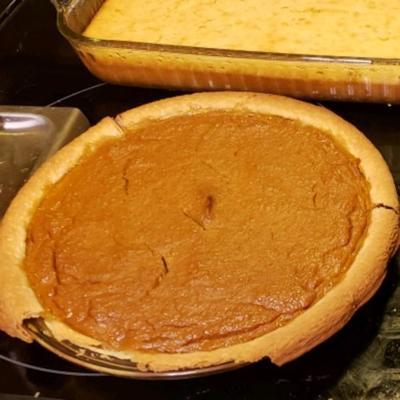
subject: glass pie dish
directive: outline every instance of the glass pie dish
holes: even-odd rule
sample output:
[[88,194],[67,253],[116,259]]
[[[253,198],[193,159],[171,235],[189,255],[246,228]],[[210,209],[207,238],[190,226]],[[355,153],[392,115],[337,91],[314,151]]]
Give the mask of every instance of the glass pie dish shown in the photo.
[[98,78],[115,84],[188,90],[244,90],[275,93],[279,94],[316,99],[395,103],[400,101],[400,59],[327,56],[259,52],[167,45],[148,43],[97,39],[85,37],[82,33],[105,0],[52,0],[58,11],[58,29],[66,37],[88,69]]
[[66,340],[61,341],[54,337],[43,319],[39,318],[24,321],[25,327],[35,341],[42,345],[44,348],[73,363],[88,369],[116,376],[149,380],[168,380],[187,379],[206,376],[229,371],[245,366],[247,363],[239,363],[231,362],[208,367],[201,368],[180,370],[168,372],[153,372],[140,370],[134,362],[113,357],[105,356],[94,349],[83,348]]

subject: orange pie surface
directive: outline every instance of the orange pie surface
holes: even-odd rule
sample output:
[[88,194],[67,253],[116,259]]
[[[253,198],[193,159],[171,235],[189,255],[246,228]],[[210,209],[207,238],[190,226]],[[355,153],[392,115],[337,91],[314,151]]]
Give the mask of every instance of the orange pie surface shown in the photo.
[[314,304],[339,282],[360,248],[369,222],[371,206],[368,184],[359,168],[359,161],[338,145],[323,131],[283,117],[239,111],[211,111],[193,115],[179,116],[143,123],[138,129],[117,140],[111,139],[86,156],[56,184],[50,188],[34,214],[28,230],[27,249],[24,265],[30,283],[44,308],[74,329],[116,349],[132,349],[173,353],[211,350],[251,340],[284,325]]

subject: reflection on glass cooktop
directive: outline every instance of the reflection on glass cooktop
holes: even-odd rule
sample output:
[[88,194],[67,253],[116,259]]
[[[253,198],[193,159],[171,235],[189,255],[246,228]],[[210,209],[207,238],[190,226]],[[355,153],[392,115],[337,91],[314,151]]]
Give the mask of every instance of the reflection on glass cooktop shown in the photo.
[[[391,262],[388,275],[376,296],[356,314],[354,318],[338,334],[298,360],[279,368],[265,361],[234,371],[219,375],[182,381],[135,381],[94,374],[62,360],[35,344],[30,345],[0,334],[0,400],[3,393],[53,399],[123,399],[128,397],[155,399],[278,399],[359,400],[400,398],[400,291],[397,286],[400,261],[398,257]],[[114,115],[126,109],[177,93],[167,91],[118,87],[100,83],[88,74],[65,42],[56,32],[54,10],[48,0],[19,0],[16,11],[4,21],[0,19],[0,104],[68,106],[80,108],[92,124],[106,115]],[[335,103],[324,103],[324,105],[359,127],[381,151],[388,162],[399,186],[400,184],[400,106]],[[12,3],[12,0],[1,0],[0,5]],[[0,153],[4,149],[0,141]]]

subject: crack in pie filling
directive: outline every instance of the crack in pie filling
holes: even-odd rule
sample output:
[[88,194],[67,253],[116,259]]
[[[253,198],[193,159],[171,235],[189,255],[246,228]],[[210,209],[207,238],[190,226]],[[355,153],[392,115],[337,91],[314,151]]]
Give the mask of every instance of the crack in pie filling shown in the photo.
[[359,170],[357,160],[345,152],[320,130],[281,117],[240,112],[203,112],[194,116],[179,116],[149,123],[120,140],[106,143],[85,159],[49,191],[33,216],[28,232],[27,251],[24,266],[31,284],[44,307],[76,330],[118,348],[131,348],[169,352],[208,350],[252,339],[285,323],[310,306],[338,281],[351,263],[366,231],[371,207],[367,183]]
[[[17,306],[14,314],[8,305],[10,298],[0,298],[4,310],[0,326],[14,336],[29,339],[20,322],[25,318],[39,315],[58,326],[58,336],[89,345],[101,345],[104,351],[134,360],[153,370],[165,370],[217,364],[228,361],[254,361],[267,355],[279,365],[296,357],[337,331],[375,291],[384,277],[386,262],[396,247],[398,230],[398,202],[392,178],[378,152],[356,129],[326,110],[297,101],[276,96],[245,93],[210,93],[185,96],[154,103],[103,121],[64,149],[38,172],[21,192],[5,217],[0,248],[8,267],[12,264],[26,300]],[[21,249],[13,257],[8,250],[12,243],[3,239],[18,231]]]

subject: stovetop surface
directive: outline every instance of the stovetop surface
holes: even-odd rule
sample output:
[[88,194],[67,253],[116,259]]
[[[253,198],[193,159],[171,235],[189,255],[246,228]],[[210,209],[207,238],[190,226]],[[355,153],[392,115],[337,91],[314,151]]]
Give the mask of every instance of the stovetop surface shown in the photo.
[[[359,311],[346,327],[329,340],[299,359],[281,368],[276,367],[265,361],[228,373],[203,378],[180,381],[137,381],[104,376],[86,371],[60,359],[35,344],[29,345],[0,334],[0,399],[34,398],[77,399],[120,399],[128,397],[154,399],[327,399],[348,400],[400,398],[400,291],[398,287],[399,257],[390,263],[388,276],[375,297]],[[179,93],[162,90],[119,87],[102,83],[87,72],[64,39],[58,34],[55,24],[55,11],[48,0],[0,0],[0,104],[79,107],[92,124],[107,115],[113,115],[132,107]],[[359,127],[381,151],[388,162],[398,184],[400,183],[400,106],[324,102],[324,105]]]

